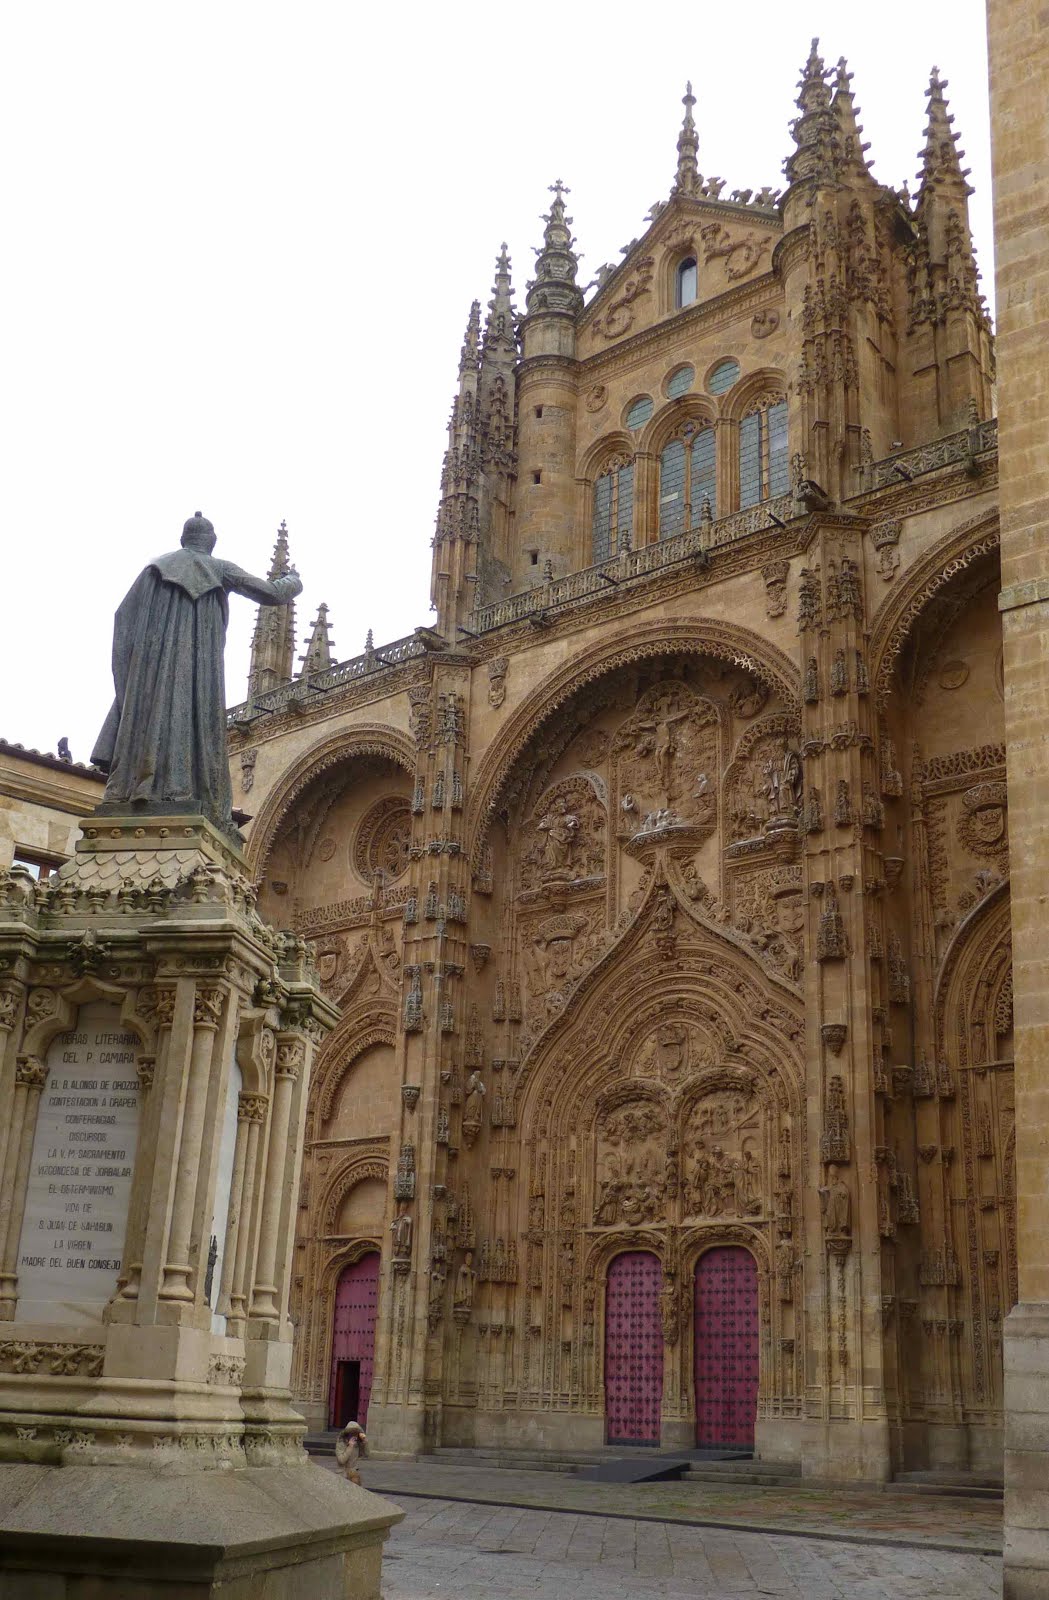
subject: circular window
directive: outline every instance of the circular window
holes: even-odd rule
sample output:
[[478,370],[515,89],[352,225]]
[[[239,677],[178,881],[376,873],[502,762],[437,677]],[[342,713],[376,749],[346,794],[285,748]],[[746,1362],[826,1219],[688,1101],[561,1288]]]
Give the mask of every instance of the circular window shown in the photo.
[[679,398],[690,390],[695,380],[695,369],[687,364],[680,367],[670,375],[665,384],[666,395],[671,399]]
[[366,882],[370,882],[377,871],[381,871],[392,881],[403,875],[409,865],[412,824],[409,801],[403,797],[391,796],[379,801],[367,811],[359,826],[353,848],[353,866],[358,875]]
[[707,385],[709,392],[715,395],[723,394],[735,384],[740,375],[740,367],[738,362],[732,359],[723,361],[716,365],[708,376]]
[[625,424],[627,428],[633,430],[642,427],[652,416],[654,409],[654,403],[651,397],[646,395],[635,398],[630,404],[626,413]]

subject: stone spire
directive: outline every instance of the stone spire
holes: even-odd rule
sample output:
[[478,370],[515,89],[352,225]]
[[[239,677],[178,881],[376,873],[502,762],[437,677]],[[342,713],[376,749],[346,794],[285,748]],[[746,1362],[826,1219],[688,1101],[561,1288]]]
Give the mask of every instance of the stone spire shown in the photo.
[[468,570],[473,570],[474,558],[465,552],[476,543],[479,526],[478,477],[479,470],[478,415],[480,369],[480,301],[472,301],[459,361],[457,391],[453,399],[448,426],[448,444],[442,464],[441,494],[433,543],[431,598],[439,613],[439,625],[454,636],[460,611],[465,604],[465,578]]
[[869,174],[870,165],[865,158],[870,144],[863,141],[863,134],[851,87],[853,75],[848,69],[845,57],[840,57],[837,65],[832,107],[837,120],[842,172],[854,178],[862,177],[873,186],[874,180]]
[[480,334],[480,301],[474,300],[471,306],[461,351],[459,366],[460,388],[464,378],[471,372],[476,372],[479,354]]
[[677,143],[678,158],[675,182],[671,192],[672,196],[681,196],[695,197],[699,195],[702,182],[698,167],[698,140],[692,110],[697,101],[692,92],[692,83],[688,81],[682,103],[685,108],[685,115]]
[[957,145],[957,136],[953,130],[954,117],[948,112],[944,90],[948,87],[947,80],[941,80],[938,70],[934,65],[931,72],[927,107],[928,121],[925,130],[925,145],[920,154],[922,166],[918,174],[922,192],[933,185],[938,188],[951,187],[967,198],[973,191],[966,181],[969,169],[962,169],[961,163],[964,153]]
[[809,57],[803,67],[796,104],[801,114],[791,127],[796,149],[785,161],[785,173],[792,184],[808,178],[824,179],[833,178],[840,158],[840,135],[838,119],[832,104],[831,91],[827,83],[828,72],[819,50],[819,39],[812,39]]
[[519,353],[516,331],[516,313],[512,301],[511,266],[505,241],[495,262],[495,279],[486,317],[480,362],[478,435],[482,463],[486,469],[492,467],[505,471],[514,465],[513,431],[515,404],[515,368]]
[[[290,680],[293,676],[295,653],[295,623],[294,606],[263,606],[259,607],[252,641],[248,685],[249,700],[282,682]],[[270,581],[286,574],[291,567],[287,524],[283,520],[279,527],[268,573]]]
[[305,654],[299,658],[302,665],[300,676],[308,678],[333,666],[333,653],[327,604],[321,603],[306,646]]
[[558,178],[551,187],[554,198],[549,212],[544,218],[545,225],[543,246],[537,250],[536,276],[526,289],[526,304],[529,317],[546,314],[576,316],[583,306],[583,295],[576,282],[578,258],[574,250],[575,241],[571,234],[572,218],[566,215],[564,197],[570,191]]

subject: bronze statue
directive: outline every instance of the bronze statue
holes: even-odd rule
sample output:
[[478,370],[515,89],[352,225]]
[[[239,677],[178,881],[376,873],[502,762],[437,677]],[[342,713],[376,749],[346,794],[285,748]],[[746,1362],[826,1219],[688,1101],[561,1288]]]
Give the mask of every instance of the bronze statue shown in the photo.
[[180,550],[156,558],[138,577],[115,614],[113,668],[116,697],[93,751],[92,762],[109,776],[100,811],[111,814],[131,812],[152,815],[200,813],[235,838],[226,741],[223,657],[230,592],[237,593],[264,605],[287,605],[301,592],[302,584],[294,569],[272,581],[250,575],[232,563],[214,557],[214,526],[198,512],[184,524]]

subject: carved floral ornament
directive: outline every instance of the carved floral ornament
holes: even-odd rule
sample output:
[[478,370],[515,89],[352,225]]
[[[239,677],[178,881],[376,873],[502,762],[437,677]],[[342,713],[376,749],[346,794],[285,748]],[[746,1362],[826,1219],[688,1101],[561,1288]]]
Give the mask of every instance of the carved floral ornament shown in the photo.
[[355,836],[352,853],[354,869],[362,880],[369,883],[379,871],[390,881],[395,881],[403,876],[409,866],[412,829],[411,811],[408,799],[400,796],[386,796],[379,800],[366,812],[359,825]]

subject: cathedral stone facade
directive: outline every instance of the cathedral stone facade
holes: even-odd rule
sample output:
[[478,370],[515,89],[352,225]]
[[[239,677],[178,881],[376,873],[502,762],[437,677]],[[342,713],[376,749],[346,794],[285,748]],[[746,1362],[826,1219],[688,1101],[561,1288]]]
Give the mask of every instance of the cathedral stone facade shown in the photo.
[[[1010,936],[992,339],[971,248],[965,176],[941,81],[933,72],[917,196],[872,177],[845,62],[828,72],[815,46],[803,70],[783,192],[733,192],[701,173],[689,91],[672,189],[620,261],[582,289],[563,184],[555,183],[541,249],[518,316],[504,248],[486,316],[473,304],[462,349],[433,548],[434,626],[337,665],[323,607],[297,674],[287,613],[260,611],[247,702],[230,713],[235,802],[254,815],[247,834],[264,917],[311,940],[322,984],[342,1019],[320,1052],[310,1096],[293,1274],[297,1395],[314,1427],[366,1412],[375,1447],[396,1453],[457,1444],[562,1449],[621,1442],[741,1446],[826,1477],[882,1479],[905,1467],[994,1469],[1002,1462],[1002,1322],[1017,1297]],[[272,570],[289,560],[282,528]]]

